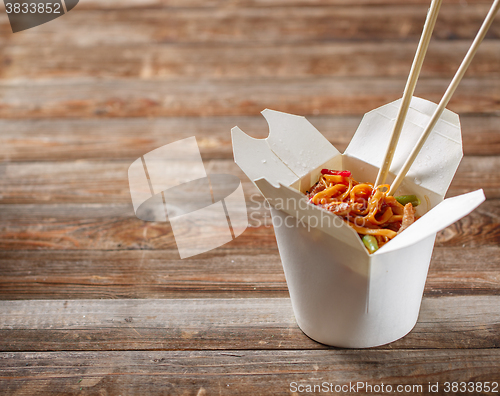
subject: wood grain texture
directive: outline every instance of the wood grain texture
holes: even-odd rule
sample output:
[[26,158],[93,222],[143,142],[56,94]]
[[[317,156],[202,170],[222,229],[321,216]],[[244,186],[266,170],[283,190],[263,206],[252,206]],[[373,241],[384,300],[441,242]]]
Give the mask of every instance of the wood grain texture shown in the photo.
[[[128,161],[68,161],[62,162],[7,163],[0,166],[0,173],[3,177],[0,179],[1,199],[4,203],[26,202],[37,203],[57,203],[70,202],[93,203],[99,202],[122,203],[131,203],[128,176],[128,169],[132,162]],[[212,160],[204,163],[208,174],[222,173],[240,176],[247,198],[258,191],[249,180],[232,160]]]
[[[125,79],[97,81],[93,79],[33,81],[28,84],[0,82],[0,117],[11,119],[28,118],[109,117],[255,115],[266,108],[302,115],[317,114],[350,115],[363,113],[400,98],[405,79],[335,78],[318,77],[310,79],[285,79],[261,78],[237,80],[207,80],[203,79],[174,81]],[[500,109],[500,78],[472,78],[463,80],[449,106],[452,111],[459,113],[495,112]],[[439,101],[449,83],[449,79],[426,79],[419,82],[415,95],[435,102]]]
[[[279,255],[276,247],[267,249],[254,250],[243,247],[239,249],[226,247],[192,258],[180,260],[176,250],[72,250],[0,251],[0,300],[50,299],[89,299],[146,298],[150,299],[167,298],[242,298],[287,297],[288,293]],[[444,296],[500,295],[500,248],[496,246],[473,247],[435,247],[424,293],[424,295],[433,297]]]
[[57,252],[41,251],[0,251],[0,299],[22,299],[127,298],[154,298],[273,297],[287,297],[288,293],[279,255],[276,247],[258,250],[246,248],[238,250],[221,248],[192,258],[181,260],[177,250],[107,251],[61,251]]
[[[57,45],[73,41],[82,46],[96,45],[102,42],[117,44],[162,43],[238,43],[266,42],[279,44],[339,40],[343,41],[362,40],[398,40],[419,39],[429,4],[405,5],[400,4],[369,6],[333,5],[306,7],[215,7],[143,8],[135,9],[117,8],[111,11],[76,9],[58,20],[56,27],[46,24],[13,37],[5,13],[0,14],[0,44],[12,43],[23,45],[35,43]],[[434,32],[434,39],[473,39],[489,8],[490,4],[475,4],[464,8],[445,3],[442,7]],[[500,38],[500,27],[494,23],[487,35],[488,40]]]
[[[204,160],[233,158],[230,129],[237,125],[244,131],[256,138],[265,138],[268,134],[268,125],[261,115],[253,116],[219,117],[205,117],[141,118],[123,119],[119,118],[99,119],[0,120],[0,159],[6,162],[29,161],[67,161],[75,159],[120,160],[134,160],[144,154],[163,145],[196,135],[197,142]],[[500,114],[461,115],[464,155],[485,156],[500,155]],[[311,116],[307,119],[342,153],[348,145],[361,120],[362,115],[348,116]]]
[[[2,218],[0,249],[91,249],[95,250],[148,249],[177,249],[170,224],[169,222],[145,222],[135,217],[131,204],[116,204],[102,205],[98,204],[80,205],[57,205],[7,205],[2,207],[0,211]],[[240,236],[235,240],[231,242],[226,246],[253,248],[257,250],[272,247],[276,244],[273,232],[270,228],[271,221],[266,209],[260,209],[251,218],[251,226]]]
[[[329,347],[315,342],[302,333],[296,324],[289,298],[221,299],[207,299],[139,300],[53,300],[3,301],[0,307],[0,343],[2,351],[99,350],[179,350],[286,349],[324,349]],[[500,340],[500,314],[497,309],[500,302],[500,296],[451,297],[424,298],[416,327],[404,338],[379,349],[459,348],[468,349],[498,347]]]
[[[8,163],[0,164],[0,204],[71,203],[131,203],[128,179],[128,169],[133,161],[103,161],[82,160],[76,161]],[[500,157],[496,156],[486,157],[469,157],[463,159],[448,192],[448,197],[483,188],[488,199],[500,199]],[[242,182],[243,188],[247,198],[252,201],[261,202],[262,198],[257,189],[231,158],[227,160],[211,160],[205,161],[205,167],[208,174],[228,174],[238,176]],[[171,141],[165,139],[165,145]]]
[[[0,205],[0,249],[11,250],[23,249],[28,250],[48,249],[53,250],[85,250],[176,249],[172,230],[169,222],[147,222],[137,219],[133,212],[131,204],[79,204]],[[437,246],[448,247],[473,247],[496,246],[500,245],[500,229],[499,222],[500,200],[488,200],[470,214],[438,234]],[[274,248],[276,243],[268,210],[264,207],[258,208],[256,203],[249,207],[249,227],[241,236],[224,246],[229,249],[245,247],[258,250]]]
[[[0,63],[4,65],[0,70],[0,78],[5,79],[90,78],[132,78],[174,80],[185,78],[203,78],[218,79],[254,77],[288,78],[301,78],[325,76],[340,77],[390,77],[406,78],[417,46],[416,40],[409,42],[328,42],[322,43],[271,45],[249,44],[244,46],[231,44],[199,45],[160,44],[108,45],[101,43],[89,48],[67,44],[63,46],[28,46],[8,45],[0,51]],[[452,41],[435,41],[430,44],[421,78],[452,78],[471,43],[469,39]],[[487,40],[482,43],[481,48],[467,72],[467,77],[496,77],[500,72],[500,46],[496,40]]]
[[[500,25],[495,22],[449,108],[461,115],[465,156],[448,196],[483,188],[489,199],[474,212],[438,234],[417,326],[404,339],[368,350],[343,350],[316,343],[301,332],[295,321],[269,215],[255,188],[233,162],[229,130],[237,125],[254,137],[265,138],[269,128],[259,112],[266,107],[306,116],[341,152],[348,144],[364,113],[401,96],[430,0],[91,0],[85,0],[62,19],[13,35],[0,1],[0,301],[0,394],[5,395],[61,394],[118,395],[296,395],[289,383],[355,383],[424,385],[412,394],[430,394],[424,386],[439,381],[442,395],[445,381],[499,381],[500,350]],[[180,261],[170,223],[145,223],[133,215],[126,172],[132,161],[154,148],[195,135],[208,173],[232,173],[242,180],[252,225],[239,238],[215,250]],[[493,0],[447,0],[442,8],[415,95],[438,102]]]
[[[429,394],[426,388],[429,382],[435,384],[438,380],[443,391],[444,381],[498,381],[497,371],[500,355],[497,349],[476,350],[393,351],[369,350],[361,354],[355,350],[283,351],[179,351],[145,352],[135,351],[113,352],[57,352],[35,353],[0,353],[0,362],[3,374],[0,378],[0,385],[8,395],[31,395],[34,388],[40,391],[61,394],[122,394],[131,395],[158,394],[181,395],[268,395],[271,388],[274,395],[292,395],[290,383],[318,385],[325,381],[339,386],[359,382],[366,382],[371,385],[391,384],[396,389],[397,384],[419,385],[423,386],[421,394]],[[418,392],[418,388],[409,388]]]
[[[138,8],[142,9],[153,8],[214,8],[255,7],[293,7],[316,6],[359,6],[402,5],[401,0],[240,0],[236,1],[220,0],[117,0],[109,0],[105,2],[98,0],[86,0],[78,3],[78,9],[113,10],[124,8]],[[489,0],[476,0],[472,3],[465,2],[462,0],[447,0],[448,4],[458,4],[462,10],[466,10],[476,4],[490,4]],[[412,5],[429,5],[428,0],[408,0],[403,4]],[[0,9],[4,9],[4,4],[0,3]]]

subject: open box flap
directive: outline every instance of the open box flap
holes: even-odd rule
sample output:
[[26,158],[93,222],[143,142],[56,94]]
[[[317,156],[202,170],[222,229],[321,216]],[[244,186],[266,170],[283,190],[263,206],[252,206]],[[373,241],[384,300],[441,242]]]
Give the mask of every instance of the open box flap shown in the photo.
[[275,154],[300,178],[306,175],[311,171],[337,156],[340,156],[340,152],[304,117],[266,109],[262,113],[269,125],[270,133],[266,140]]
[[[418,156],[404,179],[428,189],[444,197],[453,178],[463,155],[460,124],[458,115],[445,109],[436,125]],[[344,155],[357,158],[378,168],[381,166],[399,110],[401,99],[365,114]],[[419,98],[413,97],[390,169],[391,179],[398,173],[422,134],[437,106],[435,103]]]
[[234,159],[236,163],[253,182],[257,179],[265,177],[271,183],[276,186],[280,184],[291,185],[300,178],[290,170],[270,148],[265,139],[256,139],[249,136],[242,131],[237,127],[232,128],[232,138],[234,155]]
[[337,149],[304,117],[266,109],[262,113],[269,125],[269,136],[265,139],[255,139],[247,135],[237,127],[232,128],[232,139],[235,162],[253,182],[261,178],[265,178],[276,187],[280,184],[289,186],[310,172],[319,167],[333,158],[341,155]]
[[415,222],[400,234],[374,253],[374,255],[382,254],[414,244],[432,234],[436,233],[449,226],[463,217],[470,213],[482,203],[485,199],[484,191],[481,189],[466,194],[446,199],[440,203]]

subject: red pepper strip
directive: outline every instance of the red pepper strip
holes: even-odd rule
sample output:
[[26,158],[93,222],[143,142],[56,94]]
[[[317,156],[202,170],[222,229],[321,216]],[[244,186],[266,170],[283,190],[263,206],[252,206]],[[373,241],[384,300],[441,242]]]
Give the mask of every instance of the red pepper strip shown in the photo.
[[349,171],[337,171],[326,169],[322,169],[321,172],[322,174],[335,175],[339,175],[343,177],[349,177],[351,176],[351,172]]

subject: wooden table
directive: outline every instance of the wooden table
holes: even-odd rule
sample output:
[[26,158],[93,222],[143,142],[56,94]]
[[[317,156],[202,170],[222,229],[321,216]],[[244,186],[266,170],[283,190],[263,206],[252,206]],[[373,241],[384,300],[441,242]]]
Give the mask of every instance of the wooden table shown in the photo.
[[[235,125],[257,137],[267,136],[267,124],[259,112],[265,107],[306,116],[340,151],[346,147],[364,113],[401,96],[426,13],[429,0],[203,0],[83,0],[70,14],[32,30],[12,34],[4,11],[0,12],[0,361],[1,395],[164,395],[309,394],[300,385],[365,383],[369,385],[409,385],[407,394],[445,394],[445,382],[500,382],[500,19],[496,21],[448,108],[461,115],[465,156],[447,196],[483,188],[488,200],[476,210],[438,235],[417,326],[407,337],[388,345],[363,351],[332,348],[314,342],[300,331],[294,319],[269,214],[255,188],[233,163],[229,129]],[[132,161],[156,147],[195,135],[208,171],[234,174],[242,178],[252,224],[238,239],[208,253],[180,261],[169,223],[146,223],[134,217],[126,173]],[[486,13],[491,1],[445,0],[415,95],[438,102]],[[439,392],[429,393],[429,385],[439,384]]]

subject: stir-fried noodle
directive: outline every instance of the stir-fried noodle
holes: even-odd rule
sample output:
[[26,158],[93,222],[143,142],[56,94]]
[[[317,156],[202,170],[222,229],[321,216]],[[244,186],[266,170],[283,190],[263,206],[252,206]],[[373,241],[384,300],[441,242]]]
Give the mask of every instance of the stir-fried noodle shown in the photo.
[[413,223],[415,219],[415,212],[412,203],[402,204],[395,197],[387,195],[390,185],[381,185],[376,188],[371,184],[356,182],[349,171],[335,171],[323,169],[320,179],[307,193],[310,202],[323,208],[339,216],[361,236],[368,235],[375,237],[379,248]]

